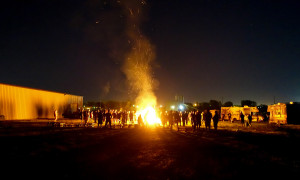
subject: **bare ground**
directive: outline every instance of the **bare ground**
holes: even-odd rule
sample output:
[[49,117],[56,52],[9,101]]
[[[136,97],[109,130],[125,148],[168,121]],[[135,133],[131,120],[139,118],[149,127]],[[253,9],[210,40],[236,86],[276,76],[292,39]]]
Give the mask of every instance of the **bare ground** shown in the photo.
[[1,174],[6,177],[17,178],[46,179],[152,179],[248,179],[275,178],[284,177],[288,179],[300,176],[300,149],[299,145],[300,135],[299,127],[291,125],[277,127],[261,123],[254,123],[252,127],[243,127],[237,123],[221,122],[218,131],[207,131],[203,129],[193,132],[189,127],[187,132],[181,128],[180,130],[165,128],[134,128],[112,129],[90,128],[75,127],[71,128],[49,127],[46,122],[14,122],[0,122],[1,164]]

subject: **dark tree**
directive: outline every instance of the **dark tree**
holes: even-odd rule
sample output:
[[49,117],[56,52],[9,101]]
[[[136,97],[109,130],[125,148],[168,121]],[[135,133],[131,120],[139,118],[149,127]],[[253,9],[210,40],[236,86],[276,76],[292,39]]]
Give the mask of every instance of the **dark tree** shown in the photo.
[[241,102],[241,106],[246,106],[253,107],[257,106],[257,103],[255,101],[247,100],[242,100]]
[[226,107],[232,107],[233,105],[234,104],[230,101],[228,101],[224,103],[223,106]]
[[266,114],[267,112],[268,107],[269,106],[265,105],[262,104],[258,106],[259,112],[262,114]]
[[207,109],[211,109],[210,106],[211,105],[207,102],[201,102],[203,103],[199,103],[198,109],[201,111],[203,111]]
[[219,101],[214,100],[210,100],[209,105],[210,103],[210,108],[213,109],[220,110],[221,108],[221,102]]

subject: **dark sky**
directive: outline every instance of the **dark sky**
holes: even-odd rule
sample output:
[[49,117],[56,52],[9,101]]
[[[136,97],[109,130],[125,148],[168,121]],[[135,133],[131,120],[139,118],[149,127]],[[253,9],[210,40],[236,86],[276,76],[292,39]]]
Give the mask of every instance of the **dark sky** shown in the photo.
[[[176,94],[183,95],[188,102],[201,102],[213,99],[233,102],[239,105],[241,100],[248,99],[253,100],[260,104],[272,104],[275,96],[277,102],[300,101],[300,22],[300,1],[281,0],[164,0],[154,0],[144,5],[142,10],[144,14],[140,26],[142,33],[148,37],[157,52],[152,76],[159,81],[159,85],[155,92],[160,103],[172,100]],[[128,45],[128,40],[125,34],[126,14],[118,1],[85,0],[11,0],[1,3],[0,20],[1,24],[0,33],[0,82],[85,96],[84,101],[115,100],[121,100],[134,99],[126,82],[126,77],[121,69]]]

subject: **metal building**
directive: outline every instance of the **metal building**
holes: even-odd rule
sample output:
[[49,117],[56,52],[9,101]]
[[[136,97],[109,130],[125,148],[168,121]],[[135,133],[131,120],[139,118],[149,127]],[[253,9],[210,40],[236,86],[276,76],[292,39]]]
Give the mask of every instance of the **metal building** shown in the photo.
[[58,118],[61,118],[65,116],[71,115],[77,112],[79,108],[82,108],[83,104],[83,96],[74,95],[42,90],[24,87],[12,85],[4,84],[0,83],[0,120],[20,120],[27,119],[54,118],[54,111],[56,110],[58,113]]

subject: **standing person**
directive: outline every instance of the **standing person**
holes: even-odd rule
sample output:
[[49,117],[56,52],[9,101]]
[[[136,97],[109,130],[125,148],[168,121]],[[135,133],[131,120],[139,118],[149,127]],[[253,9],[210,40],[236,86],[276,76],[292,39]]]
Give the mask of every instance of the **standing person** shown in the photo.
[[79,109],[79,119],[82,120],[82,111],[83,110]]
[[58,117],[58,112],[55,108],[54,112],[54,116],[55,120],[53,121],[57,121]]
[[86,126],[88,122],[89,115],[88,111],[84,111],[84,126]]
[[97,119],[98,113],[99,112],[94,110],[93,113],[94,123],[96,123],[96,122],[98,118]]
[[169,111],[168,116],[169,124],[169,126],[172,130],[173,124],[173,112],[171,111]]
[[241,124],[244,125],[244,114],[241,112],[240,114]]
[[103,114],[101,110],[98,111],[98,117],[97,115],[98,119],[98,128],[100,125],[100,128],[102,128],[103,120]]
[[213,118],[214,128],[216,131],[217,129],[219,119],[219,115],[217,111],[215,111],[215,114]]
[[180,116],[178,111],[175,111],[174,114],[174,121],[177,125],[178,128],[178,124],[180,123]]
[[187,125],[187,121],[188,115],[187,111],[184,111],[182,115],[183,126],[185,126],[186,123]]
[[142,126],[143,122],[143,120],[141,114],[138,116],[138,125],[141,126]]
[[110,129],[111,127],[111,122],[112,114],[111,114],[109,109],[108,109],[106,114],[105,115],[106,122],[105,123],[105,128],[109,122]]
[[196,118],[195,123],[196,129],[200,129],[201,123],[201,112],[199,111],[197,111],[195,115],[195,120]]
[[191,120],[192,126],[195,132],[196,128],[196,113],[194,110],[191,115]]
[[162,112],[161,115],[161,120],[163,127],[165,127],[167,120],[167,112],[165,111],[166,112]]
[[133,118],[134,114],[133,111],[130,111],[129,114],[130,123],[134,124]]
[[248,117],[249,126],[253,126],[251,125],[252,121],[252,114],[251,112],[248,116]]
[[204,114],[205,118],[205,125],[206,131],[207,129],[210,130],[211,123],[212,115],[208,109],[204,111],[206,112]]
[[228,116],[229,121],[232,123],[234,122],[231,120],[231,113],[229,113]]

